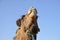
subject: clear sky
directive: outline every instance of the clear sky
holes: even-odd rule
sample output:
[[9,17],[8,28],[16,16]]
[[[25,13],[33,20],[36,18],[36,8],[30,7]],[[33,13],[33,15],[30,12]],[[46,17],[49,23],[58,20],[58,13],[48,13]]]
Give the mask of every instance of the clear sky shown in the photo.
[[15,35],[15,33],[17,29],[16,20],[22,16],[24,13],[25,15],[28,10],[28,8],[32,6],[36,8],[38,12],[38,24],[41,31],[39,32],[37,36],[37,40],[60,40],[60,0],[0,0],[0,40],[13,40],[13,38]]

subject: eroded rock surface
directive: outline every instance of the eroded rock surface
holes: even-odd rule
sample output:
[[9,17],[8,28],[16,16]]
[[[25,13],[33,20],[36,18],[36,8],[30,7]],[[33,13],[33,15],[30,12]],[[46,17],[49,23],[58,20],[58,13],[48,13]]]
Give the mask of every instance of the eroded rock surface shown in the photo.
[[14,40],[36,40],[36,35],[40,30],[38,27],[37,21],[38,15],[37,17],[37,12],[36,8],[30,7],[32,8],[29,8],[28,12],[19,19],[16,21],[16,23],[18,27],[17,31],[16,32],[16,37],[15,35]]

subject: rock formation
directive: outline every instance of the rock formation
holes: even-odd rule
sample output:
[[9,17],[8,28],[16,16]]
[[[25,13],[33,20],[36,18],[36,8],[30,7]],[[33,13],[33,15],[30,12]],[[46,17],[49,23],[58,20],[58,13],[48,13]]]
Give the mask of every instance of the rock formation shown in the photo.
[[16,21],[16,23],[18,27],[17,31],[16,32],[16,37],[15,35],[14,40],[36,40],[36,35],[40,30],[38,27],[37,21],[38,15],[37,17],[37,12],[36,8],[31,7],[26,14],[21,17],[21,18]]

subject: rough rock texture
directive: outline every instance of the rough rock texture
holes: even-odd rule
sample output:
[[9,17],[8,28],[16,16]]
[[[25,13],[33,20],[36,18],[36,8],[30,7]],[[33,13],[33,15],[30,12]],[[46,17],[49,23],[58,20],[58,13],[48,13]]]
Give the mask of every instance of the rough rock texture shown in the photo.
[[37,20],[38,16],[37,15],[37,10],[35,8],[31,7],[26,14],[21,17],[23,18],[18,19],[16,22],[16,23],[18,27],[17,31],[16,32],[16,37],[15,35],[14,40],[36,40],[36,34],[40,31],[38,27]]

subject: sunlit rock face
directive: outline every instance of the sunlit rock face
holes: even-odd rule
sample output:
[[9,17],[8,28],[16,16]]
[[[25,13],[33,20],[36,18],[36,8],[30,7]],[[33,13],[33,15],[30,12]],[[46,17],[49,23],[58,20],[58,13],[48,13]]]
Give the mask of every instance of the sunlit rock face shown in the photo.
[[15,35],[14,40],[34,40],[32,39],[36,40],[36,34],[40,31],[38,27],[37,21],[38,15],[37,17],[37,12],[36,8],[32,7],[30,7],[27,13],[21,17],[21,18],[16,21],[16,23],[18,27],[17,31],[16,32],[16,37]]

